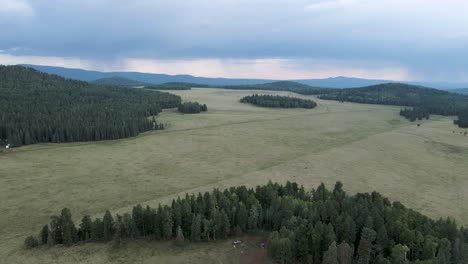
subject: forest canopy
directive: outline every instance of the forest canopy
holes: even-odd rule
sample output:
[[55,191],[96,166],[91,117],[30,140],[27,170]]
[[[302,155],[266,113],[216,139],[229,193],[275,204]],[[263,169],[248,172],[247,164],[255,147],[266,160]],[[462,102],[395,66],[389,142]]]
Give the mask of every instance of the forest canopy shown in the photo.
[[405,109],[400,112],[401,115],[407,118],[411,121],[418,119],[428,118],[432,114],[447,116],[458,116],[458,120],[454,122],[461,127],[468,127],[468,96],[449,92],[435,89],[417,86],[398,83],[388,83],[360,88],[338,89],[326,94],[321,94],[318,98],[322,99],[372,104],[394,105],[411,107]]
[[208,85],[192,83],[174,82],[170,82],[161,84],[154,85],[150,85],[143,87],[147,89],[160,90],[191,90],[191,88],[202,88],[211,87]]
[[191,83],[175,82],[161,84],[157,85],[148,86],[144,87],[149,89],[166,90],[189,90],[192,88],[214,88],[236,90],[258,90],[281,91],[286,91],[298,93],[300,94],[311,95],[327,93],[336,89],[327,88],[315,87],[295,82],[289,81],[278,81],[276,82],[266,83],[262,84],[248,85],[232,85],[216,86],[204,84]]
[[200,104],[197,102],[184,102],[178,106],[178,111],[182,113],[186,113],[191,114],[196,113],[205,112],[208,110],[206,104]]
[[316,103],[312,100],[296,98],[287,96],[269,95],[261,95],[255,94],[250,96],[246,96],[240,99],[240,103],[249,103],[258,106],[262,107],[281,108],[304,108],[311,109],[316,107]]
[[25,246],[29,248],[41,245],[51,245],[59,244],[72,245],[78,243],[111,241],[117,248],[124,239],[135,239],[174,240],[178,243],[209,241],[260,231],[270,232],[266,248],[271,257],[279,263],[329,263],[333,264],[372,263],[385,264],[424,263],[465,264],[468,259],[468,229],[459,228],[453,220],[447,219],[434,220],[404,206],[398,202],[392,202],[377,192],[348,195],[339,181],[332,190],[328,190],[323,183],[316,189],[308,191],[295,183],[288,182],[284,185],[269,183],[250,190],[244,186],[230,188],[223,191],[216,189],[211,192],[193,194],[173,200],[170,205],[160,205],[156,208],[138,205],[129,213],[113,215],[107,210],[102,218],[93,219],[85,214],[77,227],[73,221],[71,211],[65,208],[39,231],[39,235],[26,237]]
[[51,142],[58,143],[62,142],[89,141],[130,137],[135,136],[145,131],[163,128],[162,124],[158,124],[154,118],[163,108],[176,108],[181,102],[181,97],[167,93],[137,89],[93,85],[80,81],[65,79],[59,76],[42,73],[30,68],[18,66],[0,66],[0,146],[9,144],[14,147],[42,142]]
[[98,79],[91,82],[92,84],[99,85],[111,86],[128,87],[133,87],[149,85],[146,83],[122,77],[114,76],[115,77],[104,78]]
[[266,84],[244,85],[236,85],[226,86],[220,87],[225,89],[240,90],[259,90],[280,91],[287,91],[307,95],[312,95],[323,94],[328,93],[336,89],[329,88],[315,87],[295,82],[291,81],[276,81],[278,82],[264,83]]

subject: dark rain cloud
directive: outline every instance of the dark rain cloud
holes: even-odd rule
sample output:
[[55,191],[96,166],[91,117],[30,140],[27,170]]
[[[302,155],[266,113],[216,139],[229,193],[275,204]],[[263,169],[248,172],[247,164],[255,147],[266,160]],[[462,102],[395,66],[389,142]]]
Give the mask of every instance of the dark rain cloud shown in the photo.
[[55,0],[32,1],[22,0],[0,0],[0,50],[11,55],[25,55],[71,57],[106,61],[121,58],[172,59],[215,58],[290,58],[347,61],[349,65],[360,62],[395,65],[406,68],[415,75],[425,79],[436,78],[468,79],[468,18],[465,14],[468,10],[467,1],[403,0],[289,0],[268,1],[260,0],[193,0],[175,1],[71,0],[67,1]]

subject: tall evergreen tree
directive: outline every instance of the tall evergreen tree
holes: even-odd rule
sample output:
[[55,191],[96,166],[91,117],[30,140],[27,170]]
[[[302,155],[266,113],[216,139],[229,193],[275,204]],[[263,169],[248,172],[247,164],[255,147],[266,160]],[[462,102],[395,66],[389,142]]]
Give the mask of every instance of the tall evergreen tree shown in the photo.
[[408,262],[407,258],[406,256],[409,250],[410,249],[406,246],[399,244],[397,245],[396,245],[392,248],[391,259],[392,264],[407,264]]
[[184,234],[183,233],[183,229],[179,226],[177,226],[176,233],[176,238],[175,240],[177,245],[179,245],[179,246],[184,244],[185,240]]
[[338,260],[339,264],[352,264],[353,258],[353,250],[344,240],[337,248]]
[[372,243],[375,239],[376,237],[376,233],[374,230],[367,228],[363,228],[363,230],[361,234],[361,239],[359,243],[357,254],[358,257],[357,262],[359,264],[369,264],[370,262],[370,258],[372,250]]
[[322,264],[338,264],[338,254],[337,249],[336,242],[332,242],[334,243],[331,243],[328,249],[324,254]]
[[105,241],[109,241],[113,238],[114,232],[114,220],[109,210],[107,210],[104,215],[103,220],[103,238]]
[[83,217],[81,222],[80,225],[79,231],[80,237],[78,238],[82,241],[86,241],[91,239],[92,229],[93,224],[90,216],[88,215],[87,215]]

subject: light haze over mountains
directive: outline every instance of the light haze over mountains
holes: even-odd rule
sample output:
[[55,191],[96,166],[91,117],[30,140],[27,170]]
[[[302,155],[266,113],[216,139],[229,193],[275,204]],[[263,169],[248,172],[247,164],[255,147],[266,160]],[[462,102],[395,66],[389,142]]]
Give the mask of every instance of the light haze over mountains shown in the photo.
[[[35,65],[24,65],[46,73],[59,75],[68,78],[91,82],[97,80],[117,77],[132,80],[138,85],[151,84],[158,84],[170,82],[180,82],[195,83],[211,85],[229,85],[252,84],[258,84],[271,82],[277,80],[267,79],[248,79],[226,78],[216,78],[200,77],[189,75],[174,75],[134,72],[106,72],[92,71],[59,67]],[[338,77],[319,79],[304,79],[292,80],[300,83],[318,87],[341,88],[353,88],[379,84],[383,83],[394,82],[393,80],[375,80],[359,78],[345,77]],[[404,82],[405,83],[447,90],[456,89],[461,93],[466,93],[468,89],[463,88],[468,87],[468,83],[418,82],[410,82]]]

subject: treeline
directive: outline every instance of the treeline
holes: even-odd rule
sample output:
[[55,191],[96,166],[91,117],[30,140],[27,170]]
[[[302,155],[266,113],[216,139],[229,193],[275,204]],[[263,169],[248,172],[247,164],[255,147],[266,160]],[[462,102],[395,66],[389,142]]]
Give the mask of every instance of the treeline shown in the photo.
[[410,108],[407,108],[400,110],[400,115],[403,116],[412,122],[417,121],[415,120],[429,119],[430,115],[429,112],[424,110],[420,108],[408,109]]
[[282,108],[303,108],[312,109],[317,105],[314,101],[310,100],[291,97],[286,96],[270,95],[261,95],[255,94],[253,95],[244,97],[240,99],[240,103],[249,103],[254,105],[263,107]]
[[315,87],[295,82],[289,81],[279,81],[270,83],[251,85],[238,85],[224,86],[219,88],[238,90],[259,90],[280,91],[287,91],[307,95],[314,95],[328,93],[336,89],[328,88]]
[[167,82],[169,83],[164,83],[162,84],[145,86],[144,88],[148,89],[161,90],[191,90],[191,88],[198,88],[211,87],[210,85],[198,84],[194,83],[174,82]]
[[175,239],[178,243],[216,240],[251,232],[264,231],[271,232],[266,246],[271,257],[281,263],[287,263],[366,264],[370,263],[383,264],[415,263],[452,264],[465,264],[468,260],[468,229],[458,228],[454,221],[449,219],[435,221],[396,202],[392,202],[376,192],[348,195],[339,181],[331,192],[322,183],[317,189],[307,192],[295,183],[288,182],[284,185],[270,183],[250,190],[244,186],[190,195],[172,201],[172,205],[160,205],[156,208],[135,206],[131,213],[112,215],[108,210],[102,218],[93,219],[89,216],[84,216],[78,227],[74,224],[70,210],[65,208],[59,216],[52,217],[50,222],[41,229],[38,237],[30,236],[24,242],[28,248],[43,245],[63,244],[68,245],[87,242],[112,241],[116,247],[125,239],[151,238],[157,240],[168,240]]
[[468,127],[468,96],[457,94],[435,89],[397,83],[391,83],[359,88],[354,88],[337,90],[318,96],[322,99],[372,104],[395,105],[412,107],[402,110],[400,114],[413,121],[417,119],[427,118],[432,114],[447,116],[458,116],[458,120],[455,123],[461,127]]
[[468,109],[458,114],[458,120],[455,120],[454,123],[460,127],[463,128],[468,128]]
[[91,82],[92,84],[99,85],[110,86],[129,87],[144,86],[149,84],[135,80],[122,77],[114,76],[113,77],[105,78],[98,79]]
[[196,113],[205,112],[208,110],[206,104],[200,104],[197,102],[183,102],[185,103],[181,103],[178,107],[178,111],[182,113]]
[[181,103],[181,97],[167,93],[134,89],[91,85],[85,82],[65,79],[58,76],[41,73],[33,69],[17,66],[0,66],[0,145],[8,145],[15,147],[42,142],[51,142],[58,143],[62,142],[89,141],[130,137],[135,136],[142,132],[155,129],[162,129],[163,125],[157,123],[154,117],[164,108],[175,108]]
[[258,90],[281,91],[285,91],[294,92],[299,94],[310,95],[322,94],[330,92],[336,89],[327,88],[315,87],[295,82],[289,81],[276,81],[278,82],[264,83],[266,84],[244,85],[224,85],[216,86],[204,84],[178,82],[166,83],[158,85],[146,86],[145,88],[151,89],[164,90],[189,90],[192,88],[216,88],[236,90]]

